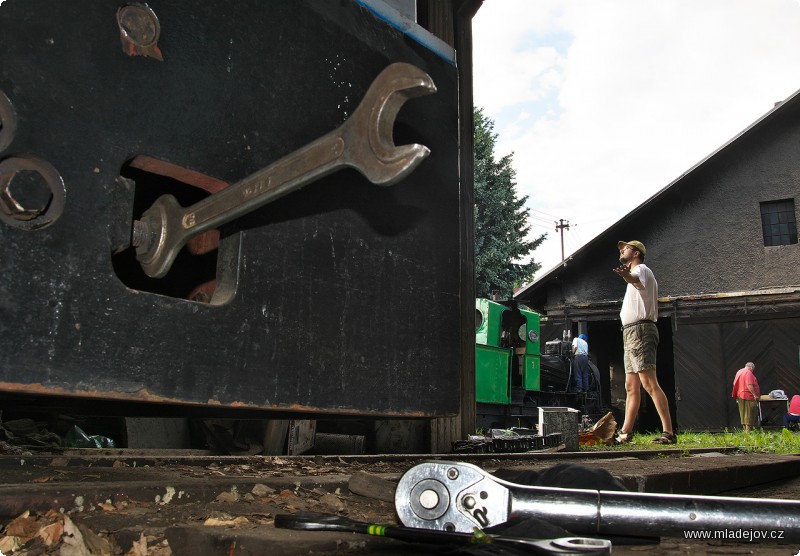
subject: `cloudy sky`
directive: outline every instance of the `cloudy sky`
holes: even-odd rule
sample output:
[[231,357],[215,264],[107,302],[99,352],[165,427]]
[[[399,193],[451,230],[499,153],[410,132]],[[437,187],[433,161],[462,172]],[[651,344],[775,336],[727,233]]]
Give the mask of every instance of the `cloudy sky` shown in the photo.
[[528,195],[533,234],[547,233],[548,238],[532,256],[543,265],[539,276],[561,261],[561,241],[554,222],[564,218],[571,227],[563,232],[566,257],[731,139],[800,88],[800,0],[486,0],[473,20],[475,104],[494,122],[498,140],[498,157],[512,152],[519,195]]

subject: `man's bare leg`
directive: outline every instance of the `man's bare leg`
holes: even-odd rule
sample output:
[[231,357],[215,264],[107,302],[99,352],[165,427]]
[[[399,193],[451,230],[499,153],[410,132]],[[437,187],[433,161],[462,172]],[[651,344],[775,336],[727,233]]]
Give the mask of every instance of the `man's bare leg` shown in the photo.
[[628,434],[632,433],[638,414],[641,398],[641,383],[637,373],[626,373],[626,380],[625,385],[626,391],[625,418],[620,432],[624,434]]
[[651,396],[662,423],[662,430],[665,432],[673,433],[671,417],[667,398],[658,382],[655,369],[651,370],[638,372],[642,385],[647,393]]

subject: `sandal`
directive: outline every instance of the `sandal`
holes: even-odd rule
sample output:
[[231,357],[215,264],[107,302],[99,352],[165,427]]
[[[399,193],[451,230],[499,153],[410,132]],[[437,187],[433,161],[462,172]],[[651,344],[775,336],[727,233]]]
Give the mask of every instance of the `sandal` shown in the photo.
[[615,438],[615,444],[628,444],[632,443],[634,436],[634,432],[625,433],[619,432]]
[[663,431],[659,438],[652,439],[654,444],[658,444],[665,445],[676,444],[677,440],[675,434],[671,432]]

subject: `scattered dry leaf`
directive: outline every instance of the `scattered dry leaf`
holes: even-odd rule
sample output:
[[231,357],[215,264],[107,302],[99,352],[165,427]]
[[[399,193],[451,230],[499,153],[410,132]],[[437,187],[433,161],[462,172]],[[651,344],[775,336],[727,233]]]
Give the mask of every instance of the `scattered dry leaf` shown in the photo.
[[78,527],[82,534],[86,547],[92,555],[104,555],[113,553],[112,546],[108,539],[97,534],[87,527],[81,524],[77,524]]
[[140,533],[140,537],[138,541],[133,541],[131,548],[126,554],[125,556],[148,556],[147,541],[144,535],[144,533]]
[[23,544],[19,537],[13,536],[5,536],[0,539],[0,553],[5,554],[9,554],[21,548]]
[[61,538],[64,532],[64,523],[59,520],[51,524],[41,528],[38,532],[38,536],[43,540],[46,546],[50,546],[60,541]]
[[64,516],[64,530],[63,543],[60,550],[60,556],[92,556],[84,541],[83,536],[80,530],[68,516]]
[[220,502],[235,502],[239,500],[240,496],[238,492],[235,491],[231,492],[227,491],[218,495],[215,499],[215,501]]
[[35,517],[30,517],[30,512],[28,510],[7,525],[5,532],[6,536],[12,536],[19,537],[23,544],[36,536],[41,525],[40,525]]
[[275,489],[263,484],[257,484],[252,488],[251,492],[254,496],[261,497],[267,496],[267,495],[275,493]]
[[250,523],[246,517],[242,516],[239,516],[233,519],[223,519],[212,517],[205,520],[203,524],[205,526],[224,526],[239,527]]
[[323,504],[339,512],[344,511],[346,508],[345,504],[335,495],[330,493],[326,493],[318,500]]
[[148,556],[173,556],[172,552],[166,539],[155,545],[151,542],[151,547],[148,552]]

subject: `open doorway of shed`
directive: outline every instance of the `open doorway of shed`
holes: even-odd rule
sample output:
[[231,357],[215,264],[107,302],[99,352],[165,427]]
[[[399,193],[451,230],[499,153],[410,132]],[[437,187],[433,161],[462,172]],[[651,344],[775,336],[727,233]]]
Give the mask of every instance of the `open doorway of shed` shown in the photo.
[[[590,357],[595,363],[600,371],[602,394],[604,403],[612,409],[619,426],[623,424],[626,394],[625,389],[625,374],[623,360],[623,344],[621,326],[618,320],[604,320],[584,322],[589,345]],[[678,425],[675,400],[675,369],[673,351],[672,322],[670,318],[662,318],[657,322],[660,339],[657,355],[657,375],[659,382],[667,397],[674,428]],[[638,431],[661,431],[660,419],[649,395],[642,391],[641,403],[636,427]],[[564,325],[557,323],[549,323],[542,327],[542,342],[562,337]],[[574,338],[579,332],[579,324],[573,321],[568,328]]]
[[[587,323],[590,349],[600,370],[604,392],[609,392],[609,405],[615,409],[615,416],[621,428],[623,422],[626,395],[622,332],[620,322],[616,321],[592,321]],[[656,370],[659,383],[668,398],[673,427],[678,426],[675,405],[675,378],[671,318],[660,318],[657,324],[660,338],[657,354]],[[662,427],[658,414],[650,396],[642,389],[641,402],[636,427],[637,431],[648,431],[660,432]]]

